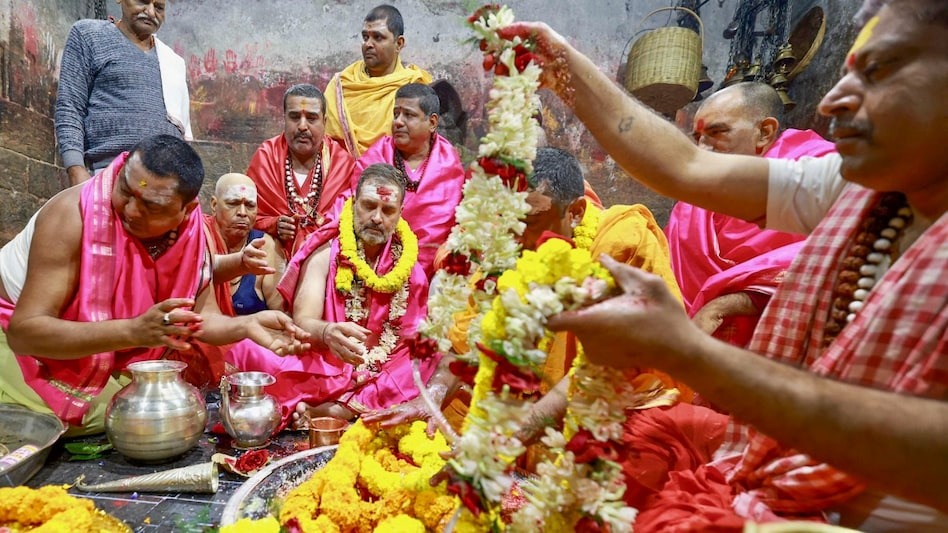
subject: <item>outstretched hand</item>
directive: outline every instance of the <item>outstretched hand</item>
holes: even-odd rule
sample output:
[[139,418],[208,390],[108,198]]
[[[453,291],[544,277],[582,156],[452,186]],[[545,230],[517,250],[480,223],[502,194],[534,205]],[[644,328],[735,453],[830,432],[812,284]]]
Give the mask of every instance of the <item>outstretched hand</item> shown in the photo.
[[134,319],[137,323],[132,330],[140,333],[140,338],[137,345],[149,347],[166,346],[176,350],[187,350],[191,347],[188,339],[202,334],[203,317],[191,310],[195,303],[193,299],[183,298],[171,298],[158,303],[150,307],[146,312]]
[[266,310],[247,316],[251,319],[248,327],[247,336],[257,344],[272,351],[278,355],[288,355],[302,353],[310,348],[310,343],[306,342],[311,335],[296,325],[289,316],[280,311]]
[[264,248],[266,240],[262,237],[250,241],[242,250],[241,263],[245,272],[253,275],[262,276],[275,273],[276,271],[273,267],[269,266],[268,255]]
[[561,313],[552,317],[547,325],[554,330],[570,330],[577,334],[587,357],[593,363],[619,368],[636,367],[650,367],[668,370],[677,363],[673,355],[686,353],[693,340],[703,334],[688,318],[682,306],[669,291],[664,281],[659,277],[614,260],[604,254],[599,260],[613,275],[622,294],[582,309]]
[[375,411],[371,413],[364,414],[360,417],[365,425],[377,425],[384,429],[386,429],[420,420],[428,420],[426,432],[429,438],[433,438],[437,430],[437,425],[432,421],[423,399],[419,396],[407,402],[395,405],[388,408]]
[[533,39],[536,47],[531,51],[543,68],[540,79],[541,87],[549,88],[562,95],[566,90],[569,75],[566,57],[570,46],[564,38],[545,23],[539,22],[516,22],[499,30],[498,35],[504,39],[511,40],[515,37],[519,37],[524,40]]

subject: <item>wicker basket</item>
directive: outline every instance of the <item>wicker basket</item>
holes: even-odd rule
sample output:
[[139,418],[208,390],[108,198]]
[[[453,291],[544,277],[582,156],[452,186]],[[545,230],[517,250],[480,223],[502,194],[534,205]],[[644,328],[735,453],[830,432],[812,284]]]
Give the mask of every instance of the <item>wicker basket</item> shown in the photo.
[[685,27],[671,26],[654,29],[641,37],[633,44],[629,52],[623,86],[633,95],[645,104],[662,113],[670,115],[693,99],[696,94],[701,71],[703,36],[703,24],[697,14],[687,8],[677,7],[664,7],[652,11],[641,20],[639,27],[651,16],[662,11],[679,10],[688,13],[698,21],[701,35]]

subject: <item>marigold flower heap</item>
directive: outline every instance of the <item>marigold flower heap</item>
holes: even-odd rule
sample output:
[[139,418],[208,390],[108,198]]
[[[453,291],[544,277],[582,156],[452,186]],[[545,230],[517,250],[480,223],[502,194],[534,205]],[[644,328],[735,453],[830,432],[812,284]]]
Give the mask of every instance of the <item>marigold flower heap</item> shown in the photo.
[[74,497],[68,494],[63,486],[47,486],[36,489],[21,486],[10,488],[0,488],[0,531],[10,526],[14,532],[21,529],[27,531],[35,529],[52,533],[71,533],[75,531],[92,531],[97,521],[97,511],[92,500]]
[[428,480],[445,465],[440,453],[449,450],[446,441],[439,435],[431,441],[425,433],[426,424],[421,421],[387,430],[372,431],[358,421],[343,435],[333,458],[309,479],[291,491],[280,505],[279,520],[269,517],[263,520],[243,520],[222,529],[222,533],[241,533],[245,531],[259,533],[278,533],[281,523],[290,531],[331,533],[374,531],[378,533],[442,531],[456,506],[455,498],[445,493],[444,487],[431,487]]

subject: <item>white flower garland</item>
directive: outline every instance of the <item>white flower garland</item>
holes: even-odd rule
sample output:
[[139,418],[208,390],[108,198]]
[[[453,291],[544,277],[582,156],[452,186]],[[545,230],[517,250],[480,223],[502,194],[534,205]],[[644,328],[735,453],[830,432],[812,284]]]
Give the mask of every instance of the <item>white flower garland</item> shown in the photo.
[[[356,367],[356,371],[365,371],[378,372],[383,364],[389,360],[391,354],[398,342],[400,329],[396,326],[407,311],[407,302],[409,290],[409,284],[406,280],[392,296],[389,306],[389,311],[387,319],[383,325],[378,344],[362,354],[363,363]],[[366,296],[366,289],[361,279],[356,278],[346,296],[345,307],[345,313],[347,320],[356,323],[360,323],[368,317],[368,311],[365,306]],[[392,248],[393,262],[397,262],[402,253],[402,246],[396,243]],[[364,259],[364,253],[360,242],[358,248],[359,256]]]

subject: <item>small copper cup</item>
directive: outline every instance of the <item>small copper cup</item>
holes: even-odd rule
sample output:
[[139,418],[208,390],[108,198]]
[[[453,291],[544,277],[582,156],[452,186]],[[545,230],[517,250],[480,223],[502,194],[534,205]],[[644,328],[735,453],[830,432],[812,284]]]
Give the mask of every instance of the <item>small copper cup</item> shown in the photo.
[[309,442],[310,448],[337,445],[342,435],[350,424],[344,419],[333,417],[317,417],[310,420],[309,429]]

